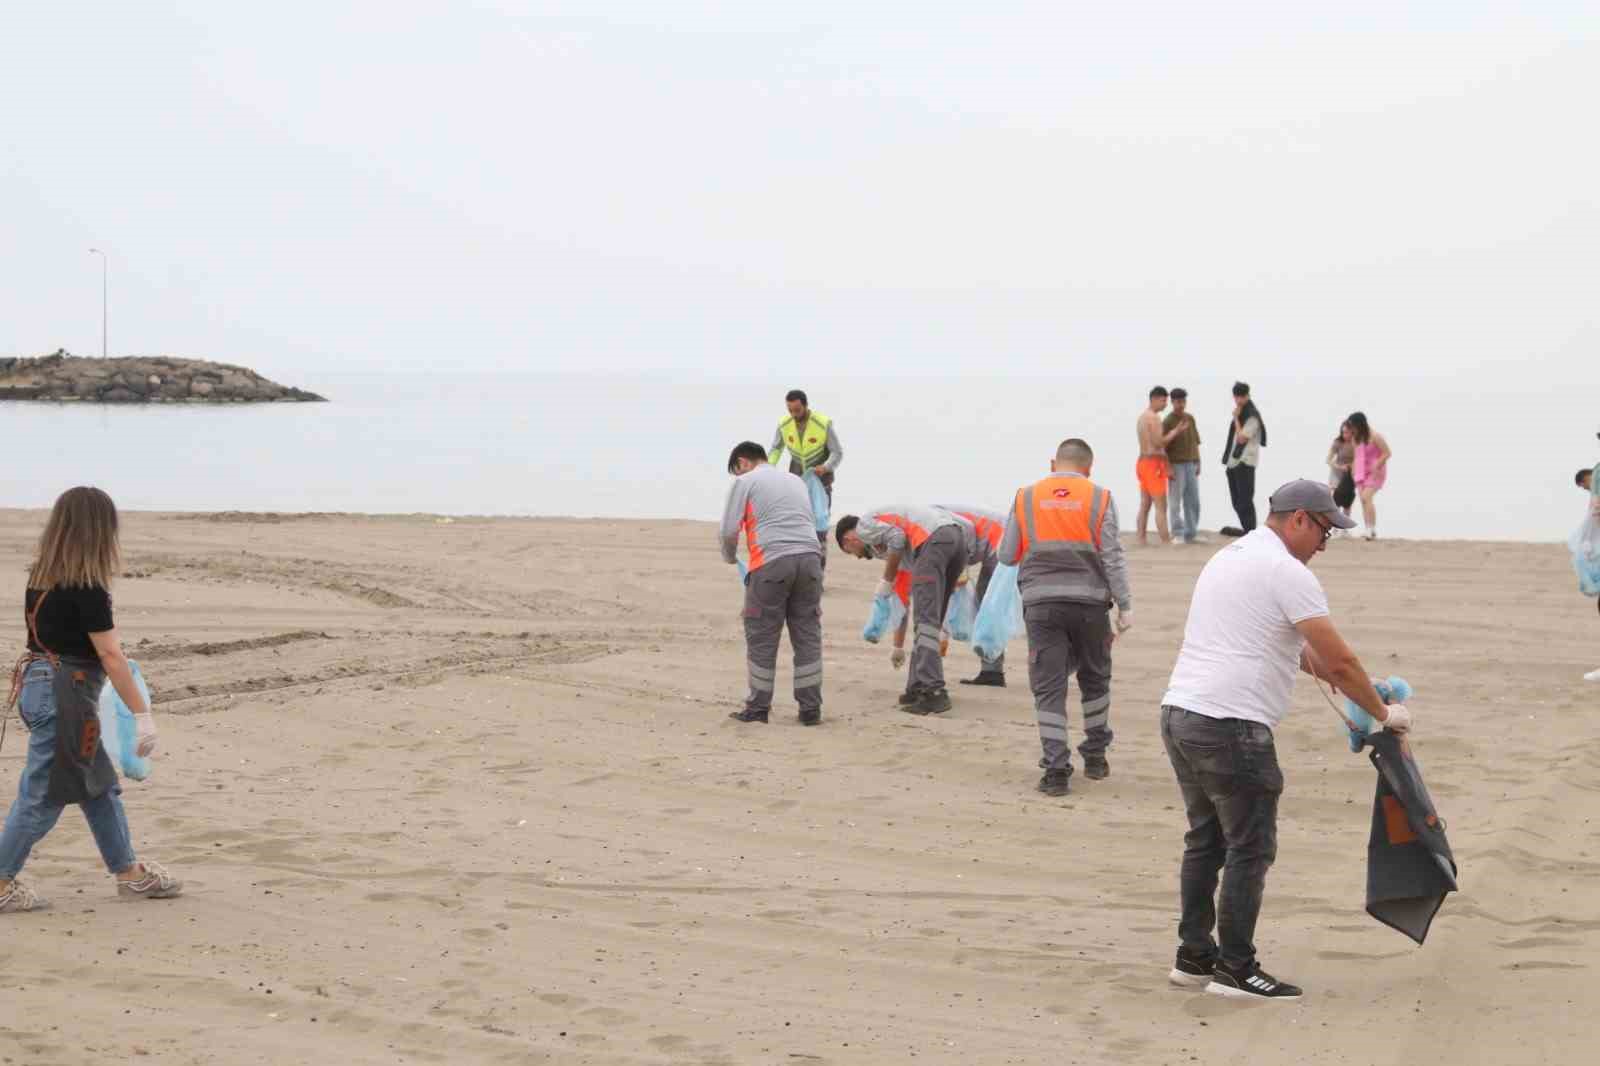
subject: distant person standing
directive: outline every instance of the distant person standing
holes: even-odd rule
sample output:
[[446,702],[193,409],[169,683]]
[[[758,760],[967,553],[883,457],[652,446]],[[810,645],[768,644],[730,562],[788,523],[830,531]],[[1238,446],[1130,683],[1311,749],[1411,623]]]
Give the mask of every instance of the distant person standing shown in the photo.
[[848,554],[865,559],[884,558],[884,569],[875,596],[893,596],[895,581],[902,566],[909,564],[912,570],[913,645],[907,687],[899,700],[902,710],[921,715],[942,713],[951,709],[952,702],[946,688],[941,655],[941,637],[950,598],[972,550],[973,526],[941,508],[922,506],[895,506],[875,509],[860,516],[844,515],[834,528],[839,546]]
[[794,657],[793,687],[801,725],[819,725],[821,718],[823,668],[821,619],[822,549],[817,543],[810,496],[800,478],[769,465],[768,454],[759,443],[747,441],[735,446],[728,460],[728,472],[736,477],[729,491],[718,535],[723,560],[735,564],[740,534],[744,535],[749,555],[743,618],[747,649],[748,694],[743,708],[729,716],[744,723],[768,722],[775,684],[777,658],[782,631],[787,624]]
[[1168,405],[1168,389],[1158,385],[1149,391],[1147,408],[1137,417],[1136,428],[1139,445],[1139,458],[1136,464],[1136,474],[1140,489],[1140,503],[1136,524],[1137,543],[1141,546],[1148,545],[1147,530],[1149,517],[1153,506],[1159,536],[1163,544],[1171,542],[1167,519],[1167,498],[1171,474],[1160,412]]
[[1232,388],[1235,409],[1226,440],[1223,461],[1226,468],[1231,501],[1240,524],[1238,528],[1225,528],[1222,532],[1227,535],[1238,536],[1249,533],[1256,528],[1257,520],[1253,498],[1260,449],[1267,444],[1266,427],[1251,397],[1249,384],[1237,381]]
[[1386,727],[1399,732],[1409,728],[1410,715],[1402,705],[1385,706],[1359,660],[1333,625],[1325,592],[1307,564],[1324,549],[1333,529],[1355,525],[1337,509],[1325,485],[1304,479],[1283,485],[1270,498],[1267,524],[1213,555],[1195,585],[1180,650],[1161,708],[1161,733],[1186,811],[1188,827],[1180,873],[1180,944],[1169,979],[1172,984],[1245,1000],[1299,998],[1302,990],[1265,972],[1258,963],[1253,938],[1262,902],[1267,871],[1275,860],[1277,810],[1284,784],[1273,733],[1289,708],[1297,668],[1328,681]]
[[1187,545],[1199,541],[1200,499],[1198,480],[1201,469],[1200,450],[1201,439],[1193,416],[1187,412],[1187,391],[1181,387],[1170,390],[1172,411],[1161,423],[1172,479],[1170,493],[1171,534]]
[[1332,442],[1326,460],[1329,470],[1329,487],[1342,513],[1348,516],[1355,499],[1355,488],[1352,470],[1355,448],[1349,423],[1345,422],[1340,425],[1338,433]]
[[[1594,523],[1600,523],[1600,464],[1593,469],[1581,468],[1576,472],[1575,481],[1578,487],[1589,494],[1588,516],[1586,520],[1587,528],[1593,532]],[[1580,585],[1586,593],[1592,585],[1592,572],[1581,568],[1579,574],[1590,573],[1591,577],[1586,579],[1580,578]],[[1583,675],[1586,682],[1600,682],[1600,667]],[[1574,558],[1576,563],[1579,557],[1577,553],[1582,545],[1581,541],[1574,548]],[[1600,606],[1600,596],[1597,596],[1597,606]]]
[[1385,438],[1371,428],[1365,414],[1359,411],[1351,414],[1346,421],[1350,428],[1354,449],[1352,472],[1355,488],[1361,502],[1365,536],[1368,541],[1377,539],[1377,515],[1374,496],[1386,485],[1387,465],[1392,452]]
[[1116,634],[1124,633],[1132,624],[1128,568],[1119,537],[1119,521],[1111,493],[1090,480],[1094,453],[1085,441],[1073,437],[1061,443],[1051,464],[1052,475],[1017,491],[998,553],[1000,563],[1019,566],[1018,579],[1029,645],[1029,674],[1043,754],[1040,765],[1045,771],[1036,788],[1048,796],[1068,794],[1071,766],[1066,703],[1069,677],[1076,673],[1082,699],[1085,738],[1079,748],[1086,777],[1095,781],[1110,776],[1106,753],[1113,738],[1109,717],[1113,633],[1109,613],[1114,602],[1118,610]]
[[[786,450],[791,456],[789,471],[799,477],[810,472],[815,474],[823,486],[831,507],[835,475],[843,459],[843,449],[832,421],[827,415],[809,409],[807,393],[795,388],[786,394],[787,416],[779,423],[769,451],[769,462],[776,466]],[[813,532],[826,558],[828,534],[824,530]]]

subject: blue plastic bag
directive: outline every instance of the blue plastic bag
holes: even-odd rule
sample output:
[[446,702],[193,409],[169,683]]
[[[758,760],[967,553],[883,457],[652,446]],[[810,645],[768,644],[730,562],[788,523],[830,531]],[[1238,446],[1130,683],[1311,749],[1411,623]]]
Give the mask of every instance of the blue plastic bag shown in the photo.
[[892,595],[873,598],[869,619],[862,631],[862,638],[867,642],[877,644],[885,634],[892,629],[891,604],[898,603],[898,598]]
[[1001,655],[1012,638],[1023,629],[1023,614],[1016,566],[1000,565],[995,570],[985,591],[984,599],[973,624],[971,641],[975,650],[986,659],[993,660]]
[[972,639],[977,610],[972,582],[969,581],[958,586],[952,593],[946,615],[945,627],[953,640],[967,642]]
[[[136,780],[145,780],[152,770],[150,760],[137,756],[137,726],[133,713],[116,693],[114,688],[108,681],[102,688],[97,709],[102,743],[113,764],[123,776]],[[129,662],[135,684],[149,707],[149,690],[137,662]]]
[[[1372,716],[1353,701],[1347,697],[1345,705],[1345,715],[1356,728],[1347,732],[1351,752],[1361,752],[1366,735],[1378,728],[1378,724]],[[1375,680],[1374,686],[1385,705],[1405,702],[1412,694],[1412,688],[1402,677],[1391,677],[1386,680]]]
[[827,491],[820,478],[813,472],[808,472],[803,476],[809,492],[814,518],[814,528],[819,533],[827,533],[830,527],[830,509]]
[[741,585],[745,584],[748,573],[747,566],[743,560],[736,560],[738,578]]
[[1600,521],[1590,514],[1569,539],[1568,544],[1572,554],[1573,566],[1578,576],[1580,591],[1587,596],[1600,596]]

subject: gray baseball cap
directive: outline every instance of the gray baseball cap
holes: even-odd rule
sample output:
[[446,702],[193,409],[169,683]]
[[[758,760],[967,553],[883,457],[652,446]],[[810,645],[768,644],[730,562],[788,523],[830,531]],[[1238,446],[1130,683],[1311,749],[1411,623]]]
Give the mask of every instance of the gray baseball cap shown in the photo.
[[1357,523],[1339,509],[1335,502],[1331,491],[1325,484],[1307,479],[1299,479],[1280,486],[1269,498],[1269,513],[1291,513],[1300,509],[1327,517],[1335,528],[1346,529],[1354,528]]

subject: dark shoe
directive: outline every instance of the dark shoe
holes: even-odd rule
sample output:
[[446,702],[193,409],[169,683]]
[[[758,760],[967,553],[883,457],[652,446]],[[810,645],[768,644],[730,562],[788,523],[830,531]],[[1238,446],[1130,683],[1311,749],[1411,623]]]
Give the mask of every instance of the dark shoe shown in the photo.
[[1084,758],[1084,772],[1086,777],[1091,780],[1103,780],[1109,777],[1110,771],[1108,760],[1103,756],[1086,756]]
[[1230,526],[1224,526],[1218,531],[1221,536],[1232,538],[1238,538],[1245,536],[1245,531],[1238,527]]
[[1070,768],[1061,770],[1047,770],[1038,783],[1037,790],[1048,796],[1063,796],[1069,794]]
[[911,705],[917,703],[921,698],[924,692],[919,688],[909,688],[898,697],[898,702],[902,705]]
[[941,688],[925,692],[920,699],[914,706],[918,714],[938,714],[950,711],[953,705],[947,689]]
[[1300,998],[1303,993],[1299,987],[1275,979],[1260,968],[1259,963],[1253,962],[1243,970],[1234,970],[1219,961],[1214,967],[1211,980],[1205,988],[1208,993],[1236,999],[1269,1000],[1290,1000]]
[[799,713],[799,721],[802,726],[813,726],[821,724],[821,712],[819,708],[812,709],[802,709]]
[[960,684],[967,685],[998,687],[1006,687],[1005,675],[1001,672],[995,671],[982,671],[973,679],[961,679]]
[[1169,983],[1176,987],[1193,988],[1201,988],[1207,986],[1211,981],[1216,960],[1215,953],[1197,953],[1181,946],[1177,951],[1174,965],[1168,976]]
[[747,708],[740,711],[730,713],[729,717],[738,721],[747,723],[758,722],[767,725],[769,718],[769,712],[765,710],[756,710]]

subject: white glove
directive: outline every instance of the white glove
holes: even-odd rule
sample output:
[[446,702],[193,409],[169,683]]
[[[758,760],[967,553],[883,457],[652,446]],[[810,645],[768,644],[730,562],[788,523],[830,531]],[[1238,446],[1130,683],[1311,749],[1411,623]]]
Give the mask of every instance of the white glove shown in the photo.
[[141,758],[149,757],[155,752],[157,744],[157,731],[151,713],[135,714],[137,742],[136,753]]
[[908,656],[903,648],[897,647],[893,649],[890,657],[892,666],[896,669],[900,669],[905,663]]
[[1396,733],[1407,733],[1411,727],[1411,717],[1407,708],[1402,704],[1390,704],[1388,708],[1388,717],[1381,723],[1382,727]]
[[881,599],[886,598],[893,594],[894,590],[894,582],[887,580],[880,580],[875,590],[874,595],[874,599]]
[[1118,636],[1128,631],[1133,626],[1133,617],[1130,611],[1124,611],[1119,609],[1116,621],[1116,629]]

